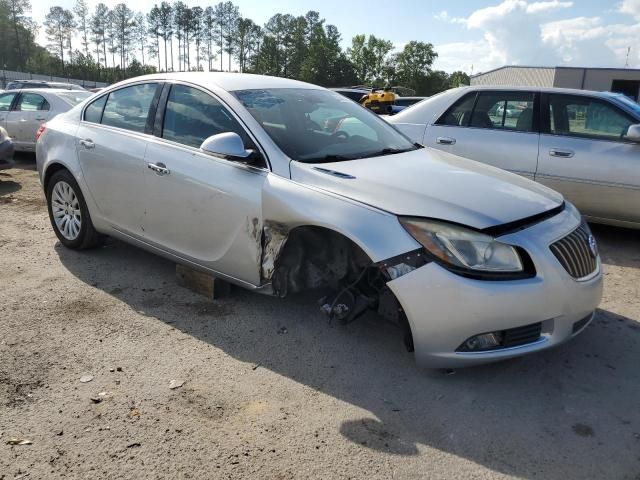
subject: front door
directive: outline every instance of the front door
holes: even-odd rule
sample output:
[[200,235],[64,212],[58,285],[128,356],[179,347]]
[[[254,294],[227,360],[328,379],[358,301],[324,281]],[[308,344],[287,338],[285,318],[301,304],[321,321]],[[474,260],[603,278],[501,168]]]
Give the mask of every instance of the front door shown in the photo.
[[640,223],[640,145],[625,141],[624,135],[630,125],[638,122],[616,106],[602,99],[581,95],[550,94],[545,102],[545,132],[541,136],[539,165],[536,180],[560,192],[584,214],[596,218]]
[[144,188],[145,212],[143,224],[147,241],[195,263],[255,285],[260,283],[260,263],[262,220],[262,190],[268,174],[267,169],[250,167],[204,153],[199,148],[202,142],[211,135],[231,131],[238,133],[244,139],[246,148],[256,148],[231,112],[217,99],[205,91],[189,86],[174,84],[171,88],[164,111],[163,127],[158,131],[156,140],[150,142],[145,158],[146,163]]
[[87,106],[76,136],[78,156],[85,181],[103,219],[117,229],[134,236],[143,237],[143,232],[141,222],[144,209],[142,186],[145,166],[144,159],[150,135],[146,134],[147,121],[158,84],[154,83],[145,83],[121,88],[99,98]]
[[460,99],[433,125],[428,126],[425,135],[425,145],[526,176],[533,179],[536,171],[539,139],[536,110],[537,106],[536,94],[532,92],[497,90],[491,91],[471,92]]

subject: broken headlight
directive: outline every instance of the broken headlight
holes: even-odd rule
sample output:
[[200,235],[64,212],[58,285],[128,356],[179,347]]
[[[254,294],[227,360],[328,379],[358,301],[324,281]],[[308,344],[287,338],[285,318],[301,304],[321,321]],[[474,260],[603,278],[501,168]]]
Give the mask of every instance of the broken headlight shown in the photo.
[[497,275],[508,274],[519,274],[525,270],[520,254],[516,248],[498,241],[488,235],[457,225],[417,218],[399,218],[400,222],[409,233],[432,255],[434,259],[448,268],[461,273],[472,272]]

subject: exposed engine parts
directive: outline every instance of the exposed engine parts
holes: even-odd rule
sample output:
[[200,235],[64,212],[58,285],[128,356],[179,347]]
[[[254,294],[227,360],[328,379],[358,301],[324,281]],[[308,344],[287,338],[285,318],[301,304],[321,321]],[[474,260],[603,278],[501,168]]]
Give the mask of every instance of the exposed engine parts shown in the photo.
[[412,271],[428,262],[421,250],[398,256],[383,262],[373,263],[361,249],[347,238],[335,232],[317,227],[305,227],[294,229],[287,235],[281,225],[264,225],[262,275],[271,279],[273,293],[281,297],[305,290],[330,290],[330,294],[324,296],[319,300],[320,308],[330,319],[345,324],[352,322],[369,310],[375,310],[384,318],[400,326],[403,331],[403,340],[409,351],[413,349],[411,332],[404,313],[395,296],[387,286],[387,282]]

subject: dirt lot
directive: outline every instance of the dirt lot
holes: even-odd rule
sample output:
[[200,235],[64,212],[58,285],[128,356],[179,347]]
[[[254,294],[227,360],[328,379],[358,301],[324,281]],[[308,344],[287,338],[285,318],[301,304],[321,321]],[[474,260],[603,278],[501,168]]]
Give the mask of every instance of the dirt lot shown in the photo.
[[[110,242],[102,249],[78,253],[61,248],[51,229],[31,157],[20,157],[17,168],[0,173],[0,479],[107,478],[111,479],[296,478],[399,478],[640,479],[640,232],[596,227],[606,268],[605,298],[592,326],[573,342],[553,351],[495,365],[451,372],[418,370],[401,344],[398,331],[372,314],[348,326],[330,324],[317,310],[313,295],[281,300],[237,290],[226,300],[210,302],[176,286],[174,264],[119,242]],[[31,445],[8,445],[12,438],[31,440]],[[94,378],[85,384],[79,380],[86,374]],[[184,384],[172,390],[171,380]]]

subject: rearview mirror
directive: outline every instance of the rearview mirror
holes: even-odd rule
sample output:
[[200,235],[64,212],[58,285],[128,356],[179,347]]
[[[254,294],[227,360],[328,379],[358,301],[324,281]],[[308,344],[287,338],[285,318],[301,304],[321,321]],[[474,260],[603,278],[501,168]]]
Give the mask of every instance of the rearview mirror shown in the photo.
[[201,145],[200,149],[205,152],[212,155],[230,160],[249,162],[254,150],[244,149],[244,144],[240,136],[234,132],[225,132],[208,137]]
[[625,139],[633,142],[640,143],[640,124],[636,124],[629,126],[629,127],[625,136],[624,137]]

